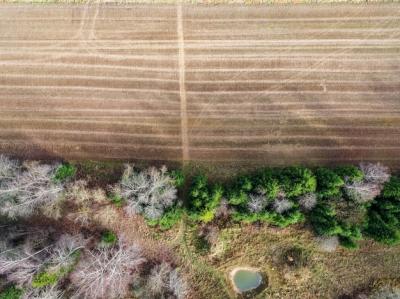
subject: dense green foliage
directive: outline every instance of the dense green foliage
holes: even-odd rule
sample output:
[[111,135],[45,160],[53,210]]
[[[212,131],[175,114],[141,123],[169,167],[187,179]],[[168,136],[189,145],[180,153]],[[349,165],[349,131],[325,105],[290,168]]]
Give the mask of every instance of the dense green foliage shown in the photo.
[[359,182],[364,178],[364,174],[363,173],[358,167],[352,165],[349,165],[345,166],[340,166],[335,168],[334,171],[337,175],[341,177],[344,181],[351,182]]
[[287,197],[291,198],[292,197],[296,197],[308,193],[316,191],[317,183],[316,177],[313,174],[311,170],[304,167],[298,166],[300,167],[289,167],[285,168],[281,171],[279,176],[280,178],[280,182],[281,186]]
[[178,188],[183,186],[185,183],[185,176],[181,170],[173,170],[172,172],[171,170],[170,176],[173,178],[175,186]]
[[332,170],[325,168],[319,168],[316,170],[317,184],[318,188],[317,189],[318,192],[321,197],[329,198],[330,197],[337,197],[341,194],[341,190],[340,189],[344,184],[344,182],[342,178],[336,173]]
[[[240,176],[230,185],[225,193],[230,205],[236,207],[232,217],[236,221],[241,221],[249,223],[260,221],[283,227],[300,222],[304,220],[304,216],[301,212],[295,197],[304,194],[315,191],[316,185],[316,181],[315,177],[310,170],[303,167],[291,167],[283,169],[278,169],[268,168],[260,171],[250,176]],[[290,205],[285,211],[277,212],[274,208],[274,202],[279,196]]]
[[23,293],[23,291],[22,290],[17,288],[14,286],[10,286],[0,292],[0,299],[20,299]]
[[260,187],[263,191],[265,194],[266,198],[270,201],[276,198],[278,195],[280,188],[280,184],[277,175],[277,171],[270,168],[268,168],[261,171],[257,174],[255,175],[254,182],[255,180],[255,185]]
[[390,181],[386,183],[383,191],[382,194],[384,198],[391,198],[400,199],[400,178],[396,177],[391,177]]
[[202,175],[197,175],[199,176],[194,177],[189,196],[189,205],[188,210],[189,214],[193,219],[200,220],[204,222],[209,222],[213,220],[217,209],[221,200],[223,193],[223,188],[219,185],[215,185],[211,186],[208,184],[208,180],[206,176]]
[[344,247],[351,248],[357,248],[356,241],[361,239],[361,228],[354,224],[351,224],[338,220],[336,216],[336,212],[332,204],[326,203],[320,203],[315,207],[309,215],[309,220],[316,234],[322,236],[338,236],[341,243]]
[[[210,184],[206,176],[202,175],[194,177],[189,191],[188,212],[190,218],[198,221],[209,222],[214,220],[222,198],[226,198],[231,211],[231,220],[248,223],[259,221],[282,227],[301,222],[307,220],[316,234],[320,236],[337,236],[344,247],[351,248],[357,248],[357,241],[363,238],[363,234],[371,237],[378,241],[390,244],[397,243],[400,239],[400,181],[396,176],[386,183],[381,196],[373,202],[358,202],[345,196],[345,184],[364,184],[364,173],[358,168],[354,166],[341,166],[334,169],[324,168],[318,168],[314,171],[301,166],[282,168],[267,168],[252,174],[239,176],[224,186]],[[315,194],[317,199],[315,208],[300,209],[302,195]],[[177,220],[179,215],[174,214]]]
[[162,217],[160,219],[152,220],[147,220],[147,223],[151,226],[159,226],[159,228],[163,230],[167,230],[171,228],[178,222],[181,220],[184,214],[184,209],[180,207],[175,206],[164,213]]
[[76,167],[70,164],[63,164],[57,168],[54,178],[56,181],[63,182],[75,176],[76,172]]
[[397,177],[392,177],[390,181],[386,183],[381,195],[373,201],[368,210],[368,218],[365,233],[370,237],[379,242],[387,244],[396,244],[400,243],[400,179]]

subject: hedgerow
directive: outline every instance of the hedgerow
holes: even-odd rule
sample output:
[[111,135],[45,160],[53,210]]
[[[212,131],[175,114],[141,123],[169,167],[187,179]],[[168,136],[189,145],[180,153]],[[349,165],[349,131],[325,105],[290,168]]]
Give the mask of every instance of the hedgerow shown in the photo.
[[[386,244],[396,244],[400,242],[400,178],[391,175],[388,168],[380,164],[363,163],[360,167],[350,166],[331,168],[322,167],[314,169],[298,166],[279,168],[265,168],[253,173],[238,176],[223,184],[212,182],[203,174],[193,176],[187,185],[185,176],[181,170],[168,171],[165,167],[140,170],[128,164],[119,183],[108,189],[108,198],[118,206],[122,206],[128,215],[141,214],[149,225],[168,230],[184,217],[192,221],[201,223],[242,222],[248,223],[262,222],[281,227],[306,221],[319,238],[336,238],[344,247],[355,248],[358,240],[367,237]],[[59,166],[40,163],[22,163],[0,155],[0,213],[9,218],[27,217],[36,213],[45,213],[46,207],[52,210],[59,197],[68,200],[73,198],[77,223],[90,225],[85,219],[93,218],[90,212],[92,203],[107,204],[105,189],[100,189],[101,196],[96,195],[98,192],[72,179],[77,169],[69,164]],[[179,200],[178,195],[185,195],[185,201]],[[83,205],[79,200],[86,202],[91,205]],[[70,213],[68,217],[75,216]]]
[[[194,177],[193,182],[189,191],[188,214],[196,221],[210,222],[214,220],[216,210],[222,198],[227,198],[227,203],[232,210],[231,217],[233,221],[246,223],[263,222],[282,227],[305,221],[309,223],[317,236],[337,238],[342,246],[353,249],[358,247],[357,242],[365,236],[371,237],[378,241],[389,244],[397,243],[400,239],[400,210],[399,206],[400,180],[395,177],[388,181],[388,169],[379,164],[364,164],[359,168],[352,166],[341,166],[333,169],[327,168],[318,168],[313,171],[306,167],[268,168],[252,174],[239,176],[223,186],[210,184],[204,175]],[[377,196],[382,190],[382,196]]]

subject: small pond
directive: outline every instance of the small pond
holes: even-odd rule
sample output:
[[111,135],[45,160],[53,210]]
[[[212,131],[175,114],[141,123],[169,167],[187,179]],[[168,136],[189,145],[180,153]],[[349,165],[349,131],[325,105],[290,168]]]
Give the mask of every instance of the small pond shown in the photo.
[[262,276],[256,269],[246,268],[235,268],[231,273],[231,278],[236,292],[241,293],[243,293],[257,289],[262,283]]

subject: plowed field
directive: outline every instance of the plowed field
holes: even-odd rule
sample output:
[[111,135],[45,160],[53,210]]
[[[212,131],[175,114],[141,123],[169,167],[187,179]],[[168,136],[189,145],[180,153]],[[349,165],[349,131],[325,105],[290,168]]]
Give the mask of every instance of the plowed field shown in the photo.
[[180,160],[277,164],[325,164],[363,161],[382,161],[392,166],[400,166],[400,4],[340,5],[244,6],[119,5],[91,3],[75,5],[57,4],[46,5],[0,4],[0,151],[34,158],[61,157],[71,159],[108,159]]

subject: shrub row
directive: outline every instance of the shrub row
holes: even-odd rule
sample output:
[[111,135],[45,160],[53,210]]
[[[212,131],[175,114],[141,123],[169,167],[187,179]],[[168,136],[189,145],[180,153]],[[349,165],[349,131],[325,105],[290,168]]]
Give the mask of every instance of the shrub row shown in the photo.
[[264,222],[281,227],[285,227],[292,224],[303,222],[309,225],[318,236],[334,236],[338,237],[342,245],[348,248],[356,248],[358,240],[367,237],[386,244],[397,244],[400,240],[400,179],[394,176],[390,177],[388,169],[380,164],[363,164],[359,167],[351,166],[343,166],[335,168],[318,168],[312,170],[304,167],[268,168],[249,175],[241,175],[227,184],[211,183],[205,175],[196,175],[191,182],[185,207],[174,208],[162,216],[158,222],[162,228],[168,228],[181,218],[184,210],[193,221],[206,222],[218,221],[219,217],[228,213],[232,221],[255,222]]

